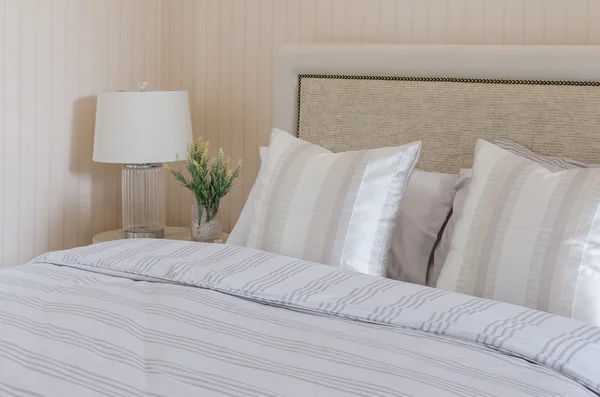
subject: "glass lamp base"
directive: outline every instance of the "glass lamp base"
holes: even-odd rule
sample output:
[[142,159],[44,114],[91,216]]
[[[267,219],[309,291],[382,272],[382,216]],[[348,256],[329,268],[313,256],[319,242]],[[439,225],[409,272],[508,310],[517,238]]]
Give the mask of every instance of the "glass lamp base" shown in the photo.
[[165,206],[164,171],[162,164],[128,164],[123,167],[122,174],[122,184],[123,226],[125,238],[164,238],[164,231],[166,210]]

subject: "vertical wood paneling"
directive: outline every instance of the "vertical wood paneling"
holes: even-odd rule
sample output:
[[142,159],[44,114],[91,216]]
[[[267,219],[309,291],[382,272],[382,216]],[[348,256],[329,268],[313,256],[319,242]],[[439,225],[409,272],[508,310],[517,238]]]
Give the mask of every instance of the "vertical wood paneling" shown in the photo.
[[160,33],[162,21],[161,20],[162,11],[161,4],[163,0],[139,0],[141,5],[136,6],[136,10],[144,10],[144,25],[143,36],[145,49],[144,52],[144,78],[150,83],[148,87],[157,88],[161,88],[161,74],[162,58],[161,37]]
[[[68,148],[69,142],[65,140],[64,130],[66,126],[64,109],[67,102],[67,95],[65,90],[67,78],[66,63],[66,39],[67,33],[66,24],[67,4],[66,0],[53,1],[51,19],[52,29],[51,33],[52,47],[52,58],[49,66],[52,96],[50,118],[50,132],[52,139],[50,149],[51,153],[50,160],[50,189],[51,193],[48,198],[51,204],[50,213],[50,229],[49,233],[50,249],[54,251],[63,247],[63,233],[65,226],[64,218],[65,214],[64,193],[65,182],[64,177],[64,169],[69,157]],[[3,221],[2,226],[4,230],[10,230]],[[11,264],[3,260],[2,266],[7,266]]]
[[33,232],[35,224],[34,215],[34,197],[36,173],[35,161],[32,157],[34,151],[34,134],[36,126],[35,117],[31,117],[37,110],[36,86],[37,82],[35,65],[36,59],[37,19],[39,14],[35,12],[36,6],[33,0],[22,0],[21,24],[21,72],[24,77],[20,81],[19,88],[21,105],[19,115],[20,122],[19,147],[28,148],[28,152],[22,152],[19,160],[18,171],[19,177],[18,204],[19,228],[15,231],[18,236],[18,261],[22,262],[27,260],[28,253],[33,251],[35,236]]
[[380,20],[380,42],[387,43],[394,42],[395,35],[396,29],[395,23],[396,13],[396,4],[395,0],[380,0],[379,8]]
[[[164,43],[162,60],[164,64],[169,65],[166,70],[170,72],[166,79],[169,89],[182,89],[183,57],[183,5],[182,0],[171,0],[165,3],[169,5],[168,10],[168,18],[163,26],[163,30],[168,30],[170,40]],[[169,176],[167,184],[167,199],[170,204],[167,209],[167,221],[171,224],[182,224],[182,213],[185,209],[181,208],[182,186],[173,178]],[[175,165],[180,167],[180,164]]]
[[[181,60],[182,64],[181,71],[182,76],[181,81],[181,88],[188,90],[191,109],[195,109],[194,80],[195,65],[194,48],[194,43],[195,39],[194,30],[194,0],[183,0],[182,4],[181,13],[182,21],[181,26]],[[192,200],[192,194],[187,190],[179,186],[180,196],[180,219],[179,224],[186,226],[190,226],[190,207]]]
[[564,37],[565,44],[579,44],[588,42],[588,24],[580,22],[588,20],[587,19],[589,11],[590,0],[584,0],[580,1],[572,2],[565,1],[565,16],[566,20],[565,25],[565,39]]
[[546,35],[546,22],[545,18],[546,14],[545,2],[548,0],[524,0],[525,14],[525,31],[524,44],[544,44]]
[[94,233],[118,227],[120,200],[119,194],[120,178],[119,166],[92,163],[95,105],[95,95],[103,90],[135,87],[135,82],[149,71],[156,80],[160,66],[160,26],[157,22],[160,14],[160,0],[0,0],[0,268],[21,264],[46,251],[89,244]]
[[[362,30],[362,42],[372,44],[376,44],[380,42],[382,37],[380,30],[380,11],[382,7],[378,0],[377,1],[369,0],[363,0],[361,7],[363,29]],[[375,4],[378,6],[371,6]]]
[[[4,184],[4,177],[6,168],[4,159],[6,143],[5,140],[5,113],[7,101],[6,92],[6,78],[7,74],[6,67],[6,62],[0,62],[0,217],[4,216],[4,208],[5,196],[2,191]],[[6,4],[6,0],[0,0],[0,58],[5,59],[6,57],[6,29],[7,25]],[[5,232],[0,223],[0,268],[5,261],[5,253],[3,249],[4,238]],[[9,263],[7,259],[5,263]]]
[[[36,46],[37,50],[35,79],[36,83],[36,105],[35,118],[36,124],[34,133],[35,141],[35,158],[34,162],[36,171],[35,175],[34,198],[51,196],[50,183],[50,176],[51,136],[50,129],[52,92],[51,87],[51,80],[48,76],[47,66],[52,63],[52,47],[51,32],[52,2],[42,2],[38,13]],[[35,200],[33,210],[34,224],[34,252],[45,252],[49,250],[50,216],[50,200]]]
[[52,2],[38,2],[39,8],[38,12],[36,46],[36,69],[35,73],[36,89],[35,129],[34,133],[35,141],[35,179],[34,197],[38,198],[35,202],[33,211],[35,223],[34,228],[34,252],[45,252],[50,249],[49,244],[50,223],[51,205],[50,199],[40,200],[39,196],[49,198],[52,193],[50,189],[50,168],[52,140],[51,129],[52,92],[51,81],[49,77],[48,65],[52,65],[52,16],[53,6]]
[[[194,57],[193,82],[193,99],[194,107],[192,108],[193,126],[194,135],[197,137],[207,137],[206,121],[207,111],[206,113],[207,101],[207,82],[206,78],[207,68],[207,32],[205,28],[208,18],[208,0],[195,0],[193,14],[194,21],[193,32],[193,48],[189,49],[192,53]],[[188,47],[184,50],[188,51]]]
[[[358,43],[362,42],[363,36],[364,23],[363,16],[362,8],[363,4],[362,0],[347,0],[346,7],[346,34],[343,40],[348,43]],[[343,10],[335,10],[338,12],[343,12]]]
[[486,40],[486,31],[485,27],[486,17],[485,9],[486,7],[485,0],[466,0],[466,5],[464,27],[465,34],[464,37],[464,44],[484,44]]
[[93,2],[82,2],[80,13],[81,38],[79,42],[79,93],[74,105],[74,109],[77,122],[74,133],[77,137],[76,155],[78,164],[70,170],[77,178],[78,185],[77,202],[77,246],[89,244],[89,240],[92,234],[92,181],[91,177],[92,171],[92,163],[90,159],[93,154],[94,108],[96,89],[94,85],[94,76],[96,72],[96,65],[93,61],[93,52],[95,48]]
[[145,68],[145,50],[146,52],[145,43],[145,20],[150,18],[145,11],[143,3],[148,0],[133,0],[131,4],[133,12],[132,35],[131,47],[132,55],[132,63],[133,65],[132,70],[134,79],[141,80],[147,79]]
[[[302,19],[302,2],[295,0],[286,0],[286,17],[285,19],[287,27],[285,38],[287,42],[302,43],[301,23]],[[260,8],[261,0],[247,0],[251,7],[256,7],[256,11],[260,12]],[[284,0],[277,0],[274,2],[279,2]],[[265,17],[261,16],[261,20]]]
[[[106,43],[104,55],[106,58],[106,78],[105,82],[107,90],[114,90],[121,89],[120,74],[120,60],[121,56],[120,47],[121,46],[120,31],[121,10],[118,1],[111,0],[105,4],[105,19],[103,23],[108,26],[105,38]],[[120,166],[109,164],[100,164],[105,174],[105,220],[104,225],[106,230],[116,229],[121,224],[120,211]],[[98,87],[99,92],[102,89]]]
[[18,260],[19,224],[19,171],[21,151],[20,140],[20,117],[22,104],[21,87],[21,79],[27,77],[22,75],[21,64],[22,22],[22,2],[9,0],[6,4],[5,27],[5,63],[5,92],[6,102],[4,106],[4,134],[2,159],[3,163],[2,187],[0,192],[3,196],[3,204],[1,220],[3,229],[2,254],[2,266],[12,266],[20,264]]
[[[306,0],[301,3],[300,25],[301,27],[301,42],[319,42],[317,32],[317,4],[318,0]],[[272,7],[265,9],[266,13],[262,16],[272,21]],[[267,7],[272,4],[266,4]],[[328,4],[327,0],[324,4]]]
[[[232,58],[231,79],[232,83],[231,92],[231,138],[230,155],[232,159],[232,164],[245,157],[244,151],[245,143],[245,128],[246,124],[244,107],[245,97],[245,44],[246,22],[246,2],[243,2],[241,6],[234,7],[232,11],[232,41],[231,54]],[[254,170],[249,170],[248,163],[242,171],[239,182],[234,185],[229,195],[230,199],[230,219],[241,211],[245,201],[244,188],[244,181],[248,175],[254,175]]]
[[411,3],[410,15],[411,37],[411,42],[415,44],[426,44],[430,42],[431,38],[430,32],[432,28],[430,17],[430,13],[433,7],[429,3],[418,0],[413,0]]
[[[258,134],[257,138],[259,146],[264,146],[268,145],[268,137],[271,126],[272,116],[272,85],[274,48],[273,13],[273,3],[279,0],[259,0],[259,23],[258,68],[258,90],[257,94],[258,102],[258,122],[257,129]],[[288,13],[292,19],[302,19],[302,14],[292,15]],[[256,148],[253,153],[256,157]]]
[[207,99],[206,106],[206,133],[205,138],[212,143],[209,149],[211,155],[216,155],[219,143],[218,121],[219,119],[219,91],[218,87],[219,75],[219,29],[220,21],[218,17],[219,13],[219,4],[220,0],[208,0],[207,15],[207,19],[204,26],[207,30],[207,39],[206,43],[207,51],[207,55],[205,67],[206,89],[206,95]]
[[600,1],[594,0],[587,0],[588,9],[587,20],[586,25],[588,29],[587,43],[590,44],[600,45],[600,25],[598,22],[600,19]]
[[[259,10],[254,0],[246,0],[244,54],[244,69],[245,91],[243,95],[244,99],[244,158],[245,164],[242,181],[244,193],[248,193],[253,185],[255,176],[259,168],[259,160],[256,152],[259,146],[258,137],[258,85],[259,63],[258,57],[259,41],[259,27],[260,23]],[[285,38],[287,10],[287,3],[283,1],[275,1],[275,19],[280,23],[274,23],[274,29],[280,37]]]
[[566,20],[568,9],[572,0],[545,0],[546,13],[545,16],[545,34],[544,41],[559,44],[565,44],[566,34]]
[[[78,245],[78,208],[77,204],[78,188],[78,178],[75,171],[78,167],[78,157],[77,153],[79,125],[79,115],[75,110],[79,100],[80,70],[79,66],[80,50],[80,42],[83,31],[81,21],[83,15],[82,8],[83,2],[76,0],[68,0],[66,22],[67,27],[66,36],[66,95],[63,109],[65,116],[65,125],[62,129],[62,138],[66,151],[66,159],[63,170],[63,175],[65,183],[63,192],[64,196],[63,200],[66,201],[64,216],[63,245],[67,249]],[[68,124],[69,128],[65,128]]]
[[465,43],[465,33],[467,9],[467,0],[449,0],[447,10],[447,42],[450,44],[458,44]]
[[315,0],[315,2],[317,9],[315,13],[316,15],[316,22],[317,26],[316,31],[316,37],[322,42],[332,42],[332,25],[331,21],[332,17],[332,4],[331,0]]
[[394,43],[403,44],[407,44],[412,42],[412,4],[413,0],[395,0],[395,15],[396,19],[395,30],[395,38]]
[[432,0],[429,13],[429,43],[444,44],[448,43],[449,36],[448,33],[448,13],[449,15],[448,4],[449,0]]
[[[91,62],[93,63],[92,86],[92,92],[95,93],[108,86],[107,69],[105,62],[108,49],[107,41],[108,31],[107,21],[108,19],[108,10],[105,4],[96,1],[93,6],[92,12],[93,18],[93,28],[92,38],[94,45],[92,51]],[[110,171],[102,164],[98,164],[91,161],[91,234],[93,235],[106,230],[107,206],[106,194],[107,190],[104,182],[106,177],[111,175]],[[90,110],[94,115],[96,103],[96,98],[92,95],[90,102]],[[93,152],[93,141],[88,144]],[[89,120],[92,129],[94,120]]]
[[[231,156],[231,136],[232,132],[231,128],[232,110],[232,57],[233,39],[232,32],[233,0],[220,0],[218,11],[219,26],[218,35],[219,38],[218,43],[219,53],[218,60],[219,68],[218,91],[218,127],[217,148],[222,148],[227,156]],[[223,199],[223,208],[221,212],[222,222],[229,225],[230,219],[230,199],[229,195]]]
[[[593,0],[55,0],[0,0],[0,209],[0,267],[19,264],[48,249],[59,249],[89,243],[93,234],[120,226],[120,166],[92,163],[95,94],[104,90],[135,88],[138,80],[146,79],[152,87],[189,89],[195,136],[203,136],[211,141],[211,155],[222,146],[234,162],[240,157],[244,158],[245,170],[223,208],[224,229],[228,231],[235,222],[259,168],[258,146],[267,144],[271,120],[272,84],[275,48],[284,43],[413,43],[600,44],[600,1]],[[168,221],[173,225],[188,225],[191,196],[169,177]]]
[[[331,4],[331,25],[332,43],[340,43],[344,41],[346,37],[347,18],[346,17],[346,0],[330,0]],[[293,38],[288,38],[287,42],[294,42]]]
[[504,34],[503,41],[504,43],[523,44],[525,40],[525,6],[523,0],[505,0],[504,7],[505,16],[504,17]]
[[484,4],[485,6],[485,19],[484,23],[485,37],[485,44],[503,44],[505,37],[505,21],[506,7],[505,0],[485,0]]

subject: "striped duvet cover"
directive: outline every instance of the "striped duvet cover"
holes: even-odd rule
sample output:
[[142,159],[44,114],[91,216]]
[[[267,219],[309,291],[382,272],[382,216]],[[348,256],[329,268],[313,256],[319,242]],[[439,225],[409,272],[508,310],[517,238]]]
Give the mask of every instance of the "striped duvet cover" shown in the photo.
[[0,270],[0,396],[430,396],[600,396],[600,329],[550,314],[511,305],[365,275],[241,247],[162,240],[132,240],[113,242],[42,255],[28,265]]

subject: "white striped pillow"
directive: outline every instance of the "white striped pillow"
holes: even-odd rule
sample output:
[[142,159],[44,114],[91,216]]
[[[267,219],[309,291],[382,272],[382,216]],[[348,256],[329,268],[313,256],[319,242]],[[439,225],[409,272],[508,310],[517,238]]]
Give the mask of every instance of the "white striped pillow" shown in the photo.
[[[434,253],[434,259],[428,270],[428,285],[435,286],[444,263],[448,255],[453,234],[457,220],[461,214],[464,201],[469,186],[471,175],[471,169],[463,169],[460,173],[458,180],[455,186],[455,192],[454,201],[452,207],[452,214],[443,231],[442,236]],[[515,142],[505,138],[499,138],[494,140],[495,145],[512,153],[536,162],[544,166],[551,171],[560,171],[565,169],[582,168],[596,168],[600,167],[599,165],[589,164],[566,158],[542,155],[538,154]]]
[[471,181],[465,203],[452,240],[451,249],[438,282],[440,288],[525,306],[569,317],[600,326],[600,169],[595,168],[566,170],[554,172],[535,162],[507,151],[480,139],[477,145]]
[[588,164],[567,158],[542,155],[538,154],[515,142],[504,138],[499,138],[494,140],[495,145],[512,153],[516,154],[543,165],[547,168],[553,171],[559,171],[564,169],[583,168],[598,168],[600,166],[595,164]]
[[320,147],[296,138],[285,132],[275,129],[272,133],[265,168],[258,180],[260,191],[254,203],[254,213],[247,246],[293,257],[336,266],[374,275],[385,276],[392,233],[401,199],[409,177],[417,161],[421,146],[420,141],[398,147],[340,153],[332,153]]

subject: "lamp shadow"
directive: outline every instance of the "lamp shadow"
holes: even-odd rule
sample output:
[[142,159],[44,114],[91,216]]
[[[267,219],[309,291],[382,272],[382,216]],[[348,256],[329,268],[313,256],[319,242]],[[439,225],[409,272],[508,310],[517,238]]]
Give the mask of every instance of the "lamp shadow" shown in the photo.
[[97,96],[85,96],[74,101],[71,125],[71,137],[70,146],[69,171],[65,181],[63,236],[63,248],[68,248],[91,244],[93,235],[107,230],[116,229],[119,225],[120,188],[119,184],[120,166],[115,164],[96,163],[92,160]]

